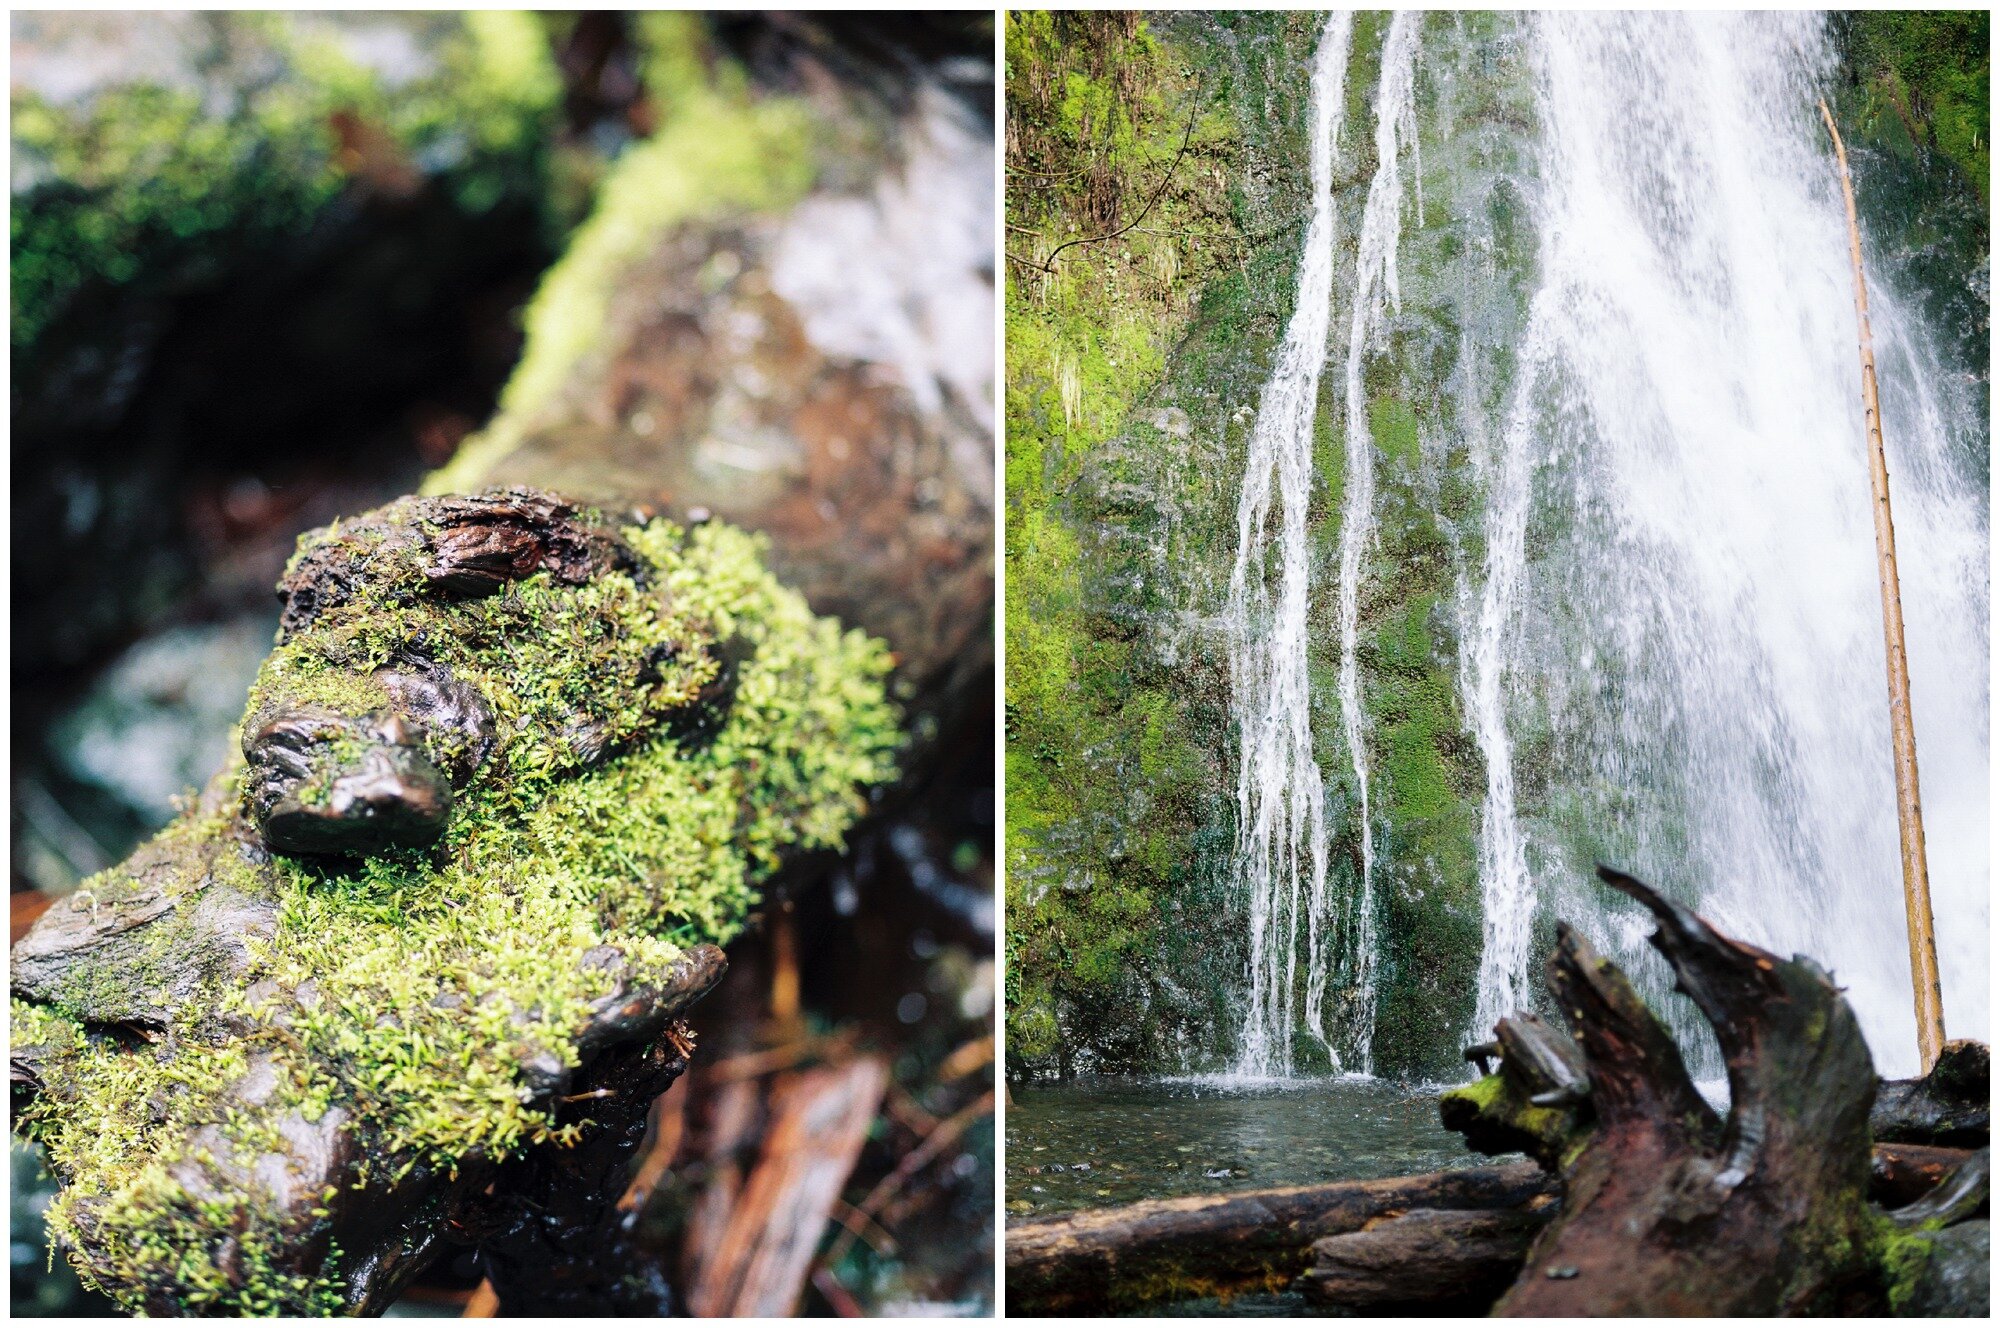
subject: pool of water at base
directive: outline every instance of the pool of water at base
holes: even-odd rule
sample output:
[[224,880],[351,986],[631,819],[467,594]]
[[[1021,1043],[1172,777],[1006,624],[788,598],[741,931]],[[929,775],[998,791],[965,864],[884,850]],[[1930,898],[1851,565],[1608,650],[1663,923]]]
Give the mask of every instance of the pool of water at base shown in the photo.
[[1127,1203],[1141,1199],[1413,1174],[1488,1163],[1438,1122],[1437,1097],[1444,1087],[1345,1077],[1268,1083],[1221,1080],[1096,1079],[1064,1085],[1015,1085],[1006,1119],[1006,1207],[1010,1217]]

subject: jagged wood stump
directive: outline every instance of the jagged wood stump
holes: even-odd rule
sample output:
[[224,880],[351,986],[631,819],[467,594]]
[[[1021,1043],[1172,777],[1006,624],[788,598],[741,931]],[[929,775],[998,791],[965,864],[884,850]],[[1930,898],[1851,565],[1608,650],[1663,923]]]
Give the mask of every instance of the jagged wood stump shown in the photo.
[[368,1312],[383,1309],[449,1238],[476,1244],[509,1312],[663,1314],[674,1308],[662,1277],[625,1257],[621,1179],[652,1102],[684,1068],[693,1041],[677,1017],[715,983],[757,889],[793,852],[833,846],[893,769],[899,719],[883,693],[890,660],[880,643],[818,616],[763,568],[753,538],[715,522],[694,529],[516,488],[467,497],[412,498],[305,537],[284,582],[282,633],[251,694],[238,756],[179,819],[126,861],[54,904],[13,950],[12,1076],[18,1125],[43,1145],[63,1187],[48,1222],[87,1280],[144,1313]]
[[[1879,1083],[1855,1017],[1828,974],[1803,956],[1784,960],[1729,937],[1626,874],[1600,867],[1600,877],[1650,909],[1660,925],[1651,940],[1715,1031],[1730,1079],[1730,1112],[1720,1119],[1695,1088],[1673,1039],[1615,966],[1564,925],[1548,967],[1549,986],[1575,1033],[1574,1040],[1527,1014],[1500,1021],[1494,1042],[1469,1050],[1469,1058],[1501,1057],[1499,1072],[1442,1099],[1442,1118],[1482,1153],[1528,1152],[1560,1176],[1562,1204],[1494,1312],[1522,1316],[1869,1313],[1906,1308],[1931,1247],[1928,1234],[1984,1210],[1987,1154],[1873,1153],[1869,1122]],[[1887,1215],[1869,1204],[1872,1167],[1878,1192],[1906,1199],[1927,1166],[1936,1185],[1920,1202]]]

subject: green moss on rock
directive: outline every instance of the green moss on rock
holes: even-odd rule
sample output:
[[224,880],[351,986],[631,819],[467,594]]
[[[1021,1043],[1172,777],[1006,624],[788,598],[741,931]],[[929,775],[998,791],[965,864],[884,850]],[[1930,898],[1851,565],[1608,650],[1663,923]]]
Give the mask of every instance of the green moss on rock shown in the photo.
[[[375,170],[437,179],[462,211],[484,213],[511,191],[542,192],[543,146],[560,106],[561,82],[538,22],[525,12],[476,12],[463,15],[335,15],[126,16],[125,43],[151,46],[160,57],[77,97],[61,83],[16,76],[11,99],[15,167],[11,219],[12,339],[18,357],[85,295],[128,291],[151,296],[232,261],[239,253],[306,233],[355,179]],[[70,55],[64,41],[88,43],[88,32],[48,35],[41,64],[110,65],[123,60],[91,47]],[[36,16],[38,26],[56,27],[60,16]]]

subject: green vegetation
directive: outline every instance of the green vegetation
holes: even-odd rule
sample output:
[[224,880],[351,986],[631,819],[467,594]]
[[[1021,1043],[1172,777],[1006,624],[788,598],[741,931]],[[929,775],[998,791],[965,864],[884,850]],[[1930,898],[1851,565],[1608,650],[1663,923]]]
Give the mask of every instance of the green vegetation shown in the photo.
[[[361,680],[414,640],[479,689],[497,714],[500,742],[461,797],[440,843],[352,862],[270,858],[240,838],[235,764],[204,800],[127,865],[85,882],[90,899],[110,906],[163,879],[176,908],[139,934],[157,962],[108,964],[65,985],[52,1006],[14,1004],[14,1049],[40,1049],[45,1089],[20,1119],[68,1184],[47,1215],[52,1234],[82,1250],[85,1279],[136,1306],[151,1289],[194,1311],[324,1313],[341,1305],[338,1271],[317,1282],[258,1273],[273,1251],[328,1238],[326,1229],[287,1229],[258,1159],[291,1152],[298,1131],[369,1130],[358,1187],[373,1170],[443,1169],[562,1136],[533,1079],[577,1062],[575,1042],[606,995],[662,985],[687,944],[731,939],[786,849],[836,846],[865,805],[864,790],[891,777],[900,727],[883,687],[891,663],[883,644],[819,617],[764,569],[757,538],[716,523],[688,531],[659,521],[622,531],[645,567],[568,587],[543,572],[485,599],[450,603],[414,595],[415,558],[356,556],[367,590],[284,643],[263,666],[251,706],[304,700],[356,713],[379,707],[380,691]],[[192,917],[217,888],[274,905],[275,926],[249,936],[244,968],[219,960],[187,984]],[[739,661],[727,718],[712,735],[681,735],[666,721],[715,678],[722,656]],[[163,1004],[172,1033],[139,1049],[86,1027],[142,1000]],[[569,743],[579,721],[599,725],[622,753],[592,768]]]
[[505,390],[496,420],[427,481],[425,492],[436,494],[474,489],[493,463],[513,450],[536,424],[601,338],[612,295],[631,266],[648,254],[658,236],[682,223],[736,213],[779,209],[803,196],[815,177],[813,116],[803,101],[753,94],[741,69],[729,62],[705,63],[706,32],[699,14],[650,10],[638,18],[648,89],[663,118],[655,135],[625,151],[603,182],[595,208],[543,282],[525,314],[526,348]]
[[377,16],[383,23],[413,28],[435,60],[413,78],[390,79],[362,64],[324,16],[272,14],[231,15],[218,42],[216,79],[234,78],[232,62],[269,61],[282,74],[243,81],[247,91],[222,97],[196,80],[125,81],[77,103],[51,103],[16,80],[12,101],[15,182],[11,225],[12,339],[18,357],[83,297],[121,292],[160,294],[252,251],[304,233],[355,180],[433,173],[458,208],[483,213],[525,184],[536,199],[542,194],[545,146],[560,102],[561,86],[541,28],[531,14],[475,11],[464,15]]
[[1865,10],[1843,15],[1848,63],[1864,90],[1863,120],[1870,123],[1892,114],[1916,145],[1936,151],[1951,163],[1975,189],[1983,205],[1990,187],[1990,15],[1983,9],[1960,10]]
[[[1161,666],[1150,617],[1179,607],[1145,547],[1102,539],[1105,529],[1148,538],[1165,524],[1161,511],[1128,505],[1128,496],[1160,491],[1158,469],[1189,450],[1187,413],[1159,403],[1175,343],[1199,326],[1240,343],[1247,307],[1245,202],[1237,187],[1244,133],[1231,114],[1232,78],[1208,53],[1166,39],[1133,14],[1013,12],[1006,19],[1009,284],[1007,288],[1008,770],[1008,1012],[1011,1056],[1027,1064],[1065,1063],[1078,1042],[1143,1061],[1156,1034],[1130,1007],[1146,1002],[1146,974],[1160,969],[1177,981],[1165,897],[1186,898],[1219,786],[1213,690]],[[1172,477],[1160,507],[1189,503],[1206,523],[1230,477],[1193,466]],[[1055,251],[1061,244],[1122,231],[1114,238]],[[1096,1022],[1080,1039],[1063,1025]]]

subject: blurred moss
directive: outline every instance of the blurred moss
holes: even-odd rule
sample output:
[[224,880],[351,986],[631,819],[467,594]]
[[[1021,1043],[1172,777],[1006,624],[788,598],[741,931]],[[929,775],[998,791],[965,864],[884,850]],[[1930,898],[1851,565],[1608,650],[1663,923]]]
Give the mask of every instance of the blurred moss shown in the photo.
[[[130,73],[114,67],[80,97],[57,76],[16,78],[13,86],[12,337],[18,362],[83,295],[93,290],[153,294],[220,272],[244,251],[300,237],[355,189],[394,195],[434,183],[465,213],[483,213],[510,195],[542,193],[546,148],[560,103],[561,85],[541,26],[524,12],[484,11],[455,15],[252,14],[159,16],[125,40],[158,49],[165,66],[130,57]],[[37,16],[38,66],[46,71],[108,58],[60,30],[58,16]]]

